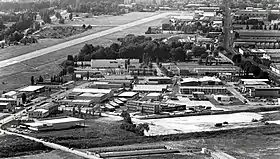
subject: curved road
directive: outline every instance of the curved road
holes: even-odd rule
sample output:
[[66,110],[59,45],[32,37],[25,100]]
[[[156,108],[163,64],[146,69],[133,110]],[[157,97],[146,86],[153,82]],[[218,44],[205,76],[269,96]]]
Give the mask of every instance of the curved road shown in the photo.
[[161,18],[165,18],[167,16],[171,14],[172,13],[162,13],[157,15],[139,20],[129,23],[122,25],[103,31],[86,36],[72,40],[62,43],[49,47],[35,51],[22,55],[12,58],[6,60],[0,61],[0,68],[1,68],[15,64],[34,58],[44,55],[60,50],[79,44],[101,37],[120,31],[136,26],[142,24]]

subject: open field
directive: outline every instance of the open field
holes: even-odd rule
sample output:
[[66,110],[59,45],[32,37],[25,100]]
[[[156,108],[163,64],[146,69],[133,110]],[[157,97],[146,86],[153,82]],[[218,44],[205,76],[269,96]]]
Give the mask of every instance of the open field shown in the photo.
[[67,25],[79,25],[84,24],[88,25],[89,24],[93,26],[98,25],[96,26],[113,25],[111,26],[121,25],[133,21],[141,19],[155,15],[159,14],[159,12],[133,12],[126,14],[117,16],[107,15],[90,18],[84,18],[66,22]]
[[70,153],[67,153],[63,151],[58,150],[54,150],[49,152],[37,154],[31,155],[22,156],[18,157],[11,157],[5,159],[84,159],[80,157]]
[[[0,80],[0,89],[5,90],[14,89],[24,85],[30,83],[30,78],[32,75],[36,77],[40,75],[46,77],[52,74],[56,74],[60,69],[57,65],[66,59],[67,55],[71,54],[72,55],[77,54],[82,47],[86,43],[83,43],[58,51],[29,60],[3,68],[0,68],[1,75]],[[106,46],[112,44],[113,42],[117,42],[117,38],[122,37],[128,34],[143,35],[149,26],[159,26],[163,19],[159,19],[153,21],[130,28],[123,31],[120,31],[103,37],[88,41],[87,43],[90,43],[94,45],[101,45]],[[165,35],[146,35],[149,36],[162,36],[167,37],[171,35],[169,34]],[[2,81],[5,83],[3,85]]]
[[3,135],[5,136],[0,136],[0,158],[14,156],[26,155],[39,153],[47,151],[51,150],[43,145],[44,144],[39,143],[29,140],[25,139],[21,137],[10,135]]

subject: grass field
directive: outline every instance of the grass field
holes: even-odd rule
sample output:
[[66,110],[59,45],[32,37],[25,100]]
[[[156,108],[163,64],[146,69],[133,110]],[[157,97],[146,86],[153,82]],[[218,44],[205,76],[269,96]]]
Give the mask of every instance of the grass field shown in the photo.
[[21,137],[10,135],[3,135],[5,136],[0,136],[0,158],[13,156],[17,156],[33,154],[45,152],[51,150],[43,145],[44,144],[39,143],[29,140],[25,139]]

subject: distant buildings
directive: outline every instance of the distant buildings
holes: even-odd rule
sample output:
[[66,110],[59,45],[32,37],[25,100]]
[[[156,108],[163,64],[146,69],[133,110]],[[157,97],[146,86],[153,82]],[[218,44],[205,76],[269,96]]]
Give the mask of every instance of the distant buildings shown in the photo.
[[160,6],[164,4],[164,3],[168,1],[166,0],[124,0],[124,4],[128,5],[133,3],[137,4],[146,5],[153,5]]

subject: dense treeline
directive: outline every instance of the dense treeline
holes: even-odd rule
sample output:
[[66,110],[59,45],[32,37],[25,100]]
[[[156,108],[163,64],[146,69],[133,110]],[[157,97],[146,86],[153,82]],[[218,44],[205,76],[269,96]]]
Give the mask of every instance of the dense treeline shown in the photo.
[[[159,60],[160,61],[174,60],[177,61],[185,61],[186,55],[186,49],[192,49],[192,44],[188,43],[183,43],[176,41],[163,42],[162,39],[154,39],[154,40],[150,37],[141,36],[137,36],[130,34],[123,38],[119,38],[118,40],[120,44],[114,43],[108,47],[98,46],[94,46],[91,44],[85,44],[83,48],[79,51],[81,52],[72,59],[75,61],[89,61],[92,59],[104,59],[127,58],[131,58],[131,59],[135,58],[141,60],[144,54],[145,54],[153,61]],[[199,50],[200,49],[194,49]]]

